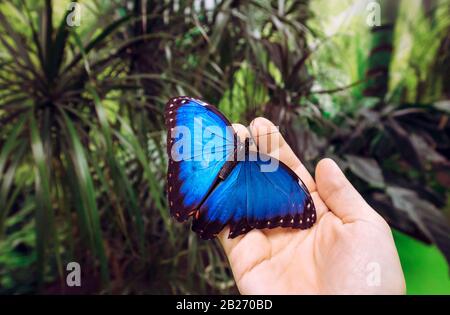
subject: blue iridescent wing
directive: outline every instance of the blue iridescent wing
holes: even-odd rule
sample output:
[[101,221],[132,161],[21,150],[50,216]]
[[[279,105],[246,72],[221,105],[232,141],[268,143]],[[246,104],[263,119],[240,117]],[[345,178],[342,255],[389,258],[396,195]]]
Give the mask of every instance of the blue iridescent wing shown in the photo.
[[271,162],[271,158],[266,155],[259,153],[250,152],[250,158],[245,161],[238,162],[228,177],[222,182],[218,184],[201,206],[198,215],[194,218],[193,229],[204,239],[211,239],[222,230],[225,225],[230,225],[230,239],[243,234],[254,228],[261,229],[265,228],[288,227],[306,229],[312,226],[316,219],[315,207],[309,192],[298,176],[288,167],[278,160],[279,165],[274,172],[262,172],[260,167]]
[[[182,221],[193,215],[217,180],[218,175],[228,156],[234,152],[235,144],[235,135],[231,127],[231,123],[213,106],[189,97],[177,97],[172,99],[167,103],[165,111],[165,119],[168,132],[167,137],[167,150],[169,158],[168,165],[167,186],[169,204],[171,213],[177,220]],[[187,146],[176,147],[182,140],[186,140]],[[182,132],[187,130],[189,134]]]

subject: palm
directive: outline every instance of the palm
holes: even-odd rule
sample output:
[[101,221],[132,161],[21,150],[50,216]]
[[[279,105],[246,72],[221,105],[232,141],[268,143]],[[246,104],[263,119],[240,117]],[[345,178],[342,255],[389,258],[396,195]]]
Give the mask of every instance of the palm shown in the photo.
[[[326,166],[317,169],[316,183],[294,155],[282,138],[277,149],[263,148],[267,153],[276,155],[299,175],[308,187],[312,195],[317,212],[318,219],[314,226],[306,230],[297,230],[277,228],[272,230],[253,230],[246,234],[235,239],[227,239],[228,229],[224,230],[219,236],[229,259],[237,285],[242,294],[289,294],[400,293],[404,292],[404,280],[396,251],[388,225],[361,197],[346,196],[343,189],[332,189],[346,184],[337,182],[337,174],[322,174],[327,171]],[[258,121],[267,126],[268,120]],[[238,126],[238,133],[242,134],[242,129]],[[253,133],[259,134],[257,127]],[[333,208],[341,207],[332,212]]]

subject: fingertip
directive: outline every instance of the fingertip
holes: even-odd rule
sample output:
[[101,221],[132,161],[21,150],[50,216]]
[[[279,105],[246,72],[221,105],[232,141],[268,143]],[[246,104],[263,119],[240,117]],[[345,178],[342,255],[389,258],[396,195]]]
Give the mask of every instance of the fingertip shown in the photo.
[[[327,174],[328,177],[331,174],[338,175],[336,176],[341,177],[343,174],[341,170],[335,161],[330,158],[325,158],[321,160],[317,163],[316,170],[316,177],[324,178],[323,174]],[[318,178],[315,179],[318,180]]]
[[253,136],[259,137],[262,136],[267,136],[271,134],[275,133],[275,131],[278,131],[278,127],[274,125],[274,123],[267,119],[263,117],[258,117],[254,119],[253,119],[249,126]]
[[247,129],[244,125],[237,123],[233,123],[232,125],[233,129],[237,132],[240,131],[244,131],[242,130]]
[[[324,158],[317,163],[315,171],[315,178],[310,177],[312,178],[308,181],[310,182],[310,186],[314,188],[313,190],[307,185],[310,190],[310,192],[314,191],[318,191],[319,182],[317,181],[322,180],[322,190],[324,190],[323,186],[327,184],[327,178],[332,177],[336,178],[336,177],[340,178],[339,172],[341,172],[337,165],[332,159],[328,158]],[[319,193],[321,200],[325,201],[323,194]]]
[[[263,117],[257,117],[250,123],[249,127],[250,133],[254,140],[256,145],[258,146],[261,152],[272,155],[280,148],[285,145],[285,141],[279,131],[278,127],[274,125],[271,121]],[[278,156],[274,156],[275,158],[279,158]]]
[[318,191],[321,197],[325,202],[334,194],[343,189],[347,189],[350,184],[341,170],[334,160],[330,158],[324,158],[317,163],[316,170],[316,174],[315,178]]
[[281,138],[279,133],[278,132],[278,128],[269,120],[263,117],[258,117],[251,121],[249,128],[251,132],[252,136],[256,137],[256,141],[258,142],[264,140],[261,138],[265,138],[272,139],[271,135],[277,133],[277,137]]
[[244,125],[235,123],[231,125],[232,126],[234,130],[241,140],[241,141],[249,136],[249,130]]
[[250,126],[258,127],[263,126],[270,127],[275,125],[269,120],[263,117],[258,117],[254,119],[253,119],[251,123],[250,122]]
[[321,198],[325,203],[329,209],[345,222],[350,222],[367,215],[368,213],[373,211],[363,198],[348,180],[335,161],[329,158],[325,158],[318,163],[316,169],[316,180],[317,190]]

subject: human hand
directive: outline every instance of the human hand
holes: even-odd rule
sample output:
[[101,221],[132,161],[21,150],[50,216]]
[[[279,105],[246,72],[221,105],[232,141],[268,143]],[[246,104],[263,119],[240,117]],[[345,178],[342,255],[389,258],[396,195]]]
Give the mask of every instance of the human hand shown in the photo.
[[[238,289],[243,294],[405,294],[405,281],[390,228],[384,219],[372,208],[366,202],[346,178],[334,161],[325,158],[317,164],[315,181],[279,133],[276,128],[271,122],[263,118],[257,118],[250,125],[251,134],[259,143],[259,150],[281,160],[299,176],[308,188],[312,196],[317,212],[317,221],[310,229],[304,230],[281,228],[259,230],[255,229],[233,239],[228,239],[229,227],[225,228],[218,236],[229,260]],[[234,128],[241,138],[248,136],[249,132],[244,126],[235,124]],[[277,146],[271,147],[271,141],[263,137],[277,137]]]

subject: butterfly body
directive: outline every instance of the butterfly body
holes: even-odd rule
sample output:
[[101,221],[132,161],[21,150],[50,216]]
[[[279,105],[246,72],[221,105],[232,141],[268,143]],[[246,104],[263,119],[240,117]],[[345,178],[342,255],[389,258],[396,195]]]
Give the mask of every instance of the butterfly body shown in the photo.
[[251,139],[247,138],[242,142],[237,136],[228,120],[213,106],[189,97],[176,97],[168,102],[165,112],[168,131],[167,148],[169,157],[168,172],[168,198],[172,216],[182,222],[193,216],[192,229],[205,239],[211,239],[226,226],[230,226],[229,237],[233,238],[254,229],[285,227],[306,229],[313,225],[316,219],[314,204],[306,187],[294,172],[280,161],[262,153],[250,150]]
[[226,162],[220,171],[218,176],[221,180],[225,180],[239,161],[248,161],[250,158],[250,139],[246,138],[244,142],[237,140],[237,143],[233,152],[234,154],[234,159]]

